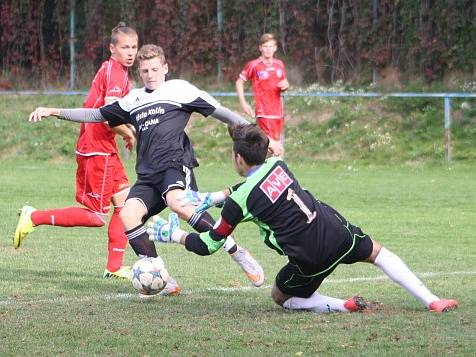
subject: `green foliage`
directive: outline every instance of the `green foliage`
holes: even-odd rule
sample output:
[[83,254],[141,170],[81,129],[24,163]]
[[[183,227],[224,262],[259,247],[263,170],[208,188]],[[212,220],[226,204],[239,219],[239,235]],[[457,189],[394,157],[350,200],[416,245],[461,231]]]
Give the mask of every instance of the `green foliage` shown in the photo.
[[[340,80],[366,83],[374,78],[371,74],[390,68],[397,70],[403,78],[419,78],[426,81],[443,80],[449,74],[472,76],[475,70],[476,6],[474,1],[454,0],[417,1],[413,0],[333,1],[302,0],[298,1],[270,0],[263,1],[249,0],[154,1],[146,0],[109,1],[75,0],[76,24],[75,35],[77,76],[90,78],[99,64],[109,56],[108,46],[111,29],[121,20],[137,29],[141,43],[157,43],[164,48],[173,72],[185,76],[218,76],[218,67],[221,77],[234,80],[245,62],[258,56],[258,38],[265,32],[275,32],[279,38],[278,57],[284,58],[290,69],[294,70],[296,81],[330,83]],[[3,1],[0,10],[0,88],[48,88],[52,82],[67,84],[69,75],[70,1],[41,0],[34,3],[28,0]],[[217,17],[222,18],[222,30],[218,30]]]
[[[101,280],[105,262],[107,228],[65,228],[40,226],[30,235],[19,250],[12,249],[10,240],[17,222],[16,210],[27,202],[40,209],[71,205],[73,198],[74,166],[16,159],[2,162],[0,197],[0,252],[0,320],[0,356],[109,356],[350,356],[441,356],[445,355],[470,356],[475,352],[476,284],[474,266],[476,248],[474,210],[476,186],[474,165],[367,166],[340,164],[289,162],[303,185],[402,258],[432,291],[439,296],[459,299],[461,307],[447,314],[429,313],[417,300],[383,276],[382,272],[368,264],[340,265],[318,290],[323,294],[343,298],[357,294],[383,303],[383,310],[374,313],[336,314],[327,315],[285,311],[271,301],[270,294],[275,275],[286,260],[268,248],[258,239],[256,226],[251,223],[241,224],[236,234],[237,241],[249,250],[263,266],[266,276],[265,288],[251,288],[241,270],[221,251],[210,257],[196,256],[177,245],[160,245],[158,249],[170,272],[179,281],[185,293],[181,296],[140,301],[129,282]],[[216,190],[238,181],[229,164],[213,165],[207,162],[195,172],[203,190]],[[127,247],[126,264],[132,264],[136,259],[131,249]],[[133,178],[133,163],[129,162],[128,171]]]
[[[393,163],[426,161],[443,162],[445,155],[444,128],[443,123],[443,104],[441,99],[385,98],[381,99],[319,99],[321,103],[310,104],[307,109],[302,110],[301,119],[297,125],[288,125],[286,140],[287,155],[290,160],[320,159],[339,160],[362,160],[369,163]],[[474,160],[473,146],[474,142],[474,117],[470,109],[464,111],[464,120],[454,120],[452,128],[452,141],[456,160]],[[287,113],[301,113],[301,107],[295,108],[291,98],[287,102]],[[453,114],[458,114],[458,110],[453,110]]]

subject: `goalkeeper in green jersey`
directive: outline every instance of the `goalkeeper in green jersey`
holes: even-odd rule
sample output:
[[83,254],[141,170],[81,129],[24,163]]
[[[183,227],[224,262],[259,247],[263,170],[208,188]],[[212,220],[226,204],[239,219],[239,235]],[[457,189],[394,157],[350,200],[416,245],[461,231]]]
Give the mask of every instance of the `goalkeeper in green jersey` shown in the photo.
[[211,254],[218,250],[239,223],[249,221],[258,225],[261,238],[266,245],[280,254],[287,256],[288,262],[277,274],[271,293],[273,300],[283,308],[307,310],[318,312],[349,312],[368,309],[369,305],[361,297],[353,297],[346,300],[323,295],[317,292],[322,282],[340,264],[351,264],[359,262],[371,263],[383,271],[387,276],[406,290],[432,311],[443,312],[457,307],[458,301],[449,299],[441,299],[428,290],[425,286],[397,255],[383,247],[360,229],[349,222],[333,208],[317,199],[309,192],[303,189],[285,163],[278,157],[267,158],[268,138],[256,125],[244,125],[231,128],[233,144],[233,165],[238,174],[245,178],[244,182],[226,190],[212,193],[201,193],[187,190],[182,199],[185,204],[194,204],[200,212],[214,205],[224,203],[220,218],[211,231],[200,233],[187,233],[179,228],[178,217],[172,214],[167,221],[157,216],[148,231],[150,239],[156,241],[181,243],[189,250],[206,255]]

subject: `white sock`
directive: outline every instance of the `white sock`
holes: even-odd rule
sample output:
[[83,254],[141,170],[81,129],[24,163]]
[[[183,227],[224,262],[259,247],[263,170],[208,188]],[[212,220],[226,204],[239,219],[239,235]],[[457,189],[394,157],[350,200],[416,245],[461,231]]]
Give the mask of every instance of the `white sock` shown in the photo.
[[418,278],[405,264],[399,257],[383,247],[382,247],[375,260],[374,264],[378,267],[391,279],[402,287],[428,307],[430,303],[439,299],[438,297],[432,294]]
[[315,292],[308,298],[292,297],[285,301],[283,305],[284,308],[296,310],[309,310],[315,312],[327,313],[336,312],[350,312],[344,306],[345,301],[340,299],[334,298],[319,294]]
[[224,246],[223,244],[223,249],[227,252],[229,252],[232,248],[236,246],[236,243],[232,236],[228,236],[226,239]]
[[171,238],[172,242],[176,243],[180,243],[182,236],[188,234],[185,231],[178,228],[172,233]]

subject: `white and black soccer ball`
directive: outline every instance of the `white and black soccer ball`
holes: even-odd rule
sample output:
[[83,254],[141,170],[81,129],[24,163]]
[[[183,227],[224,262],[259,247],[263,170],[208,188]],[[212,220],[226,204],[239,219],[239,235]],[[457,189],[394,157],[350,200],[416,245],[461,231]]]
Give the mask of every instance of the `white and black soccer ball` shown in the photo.
[[162,258],[158,257],[154,258],[150,257],[142,258],[135,263],[132,268],[132,285],[138,292],[144,295],[153,295],[157,294],[164,289],[168,281],[169,275],[164,265]]

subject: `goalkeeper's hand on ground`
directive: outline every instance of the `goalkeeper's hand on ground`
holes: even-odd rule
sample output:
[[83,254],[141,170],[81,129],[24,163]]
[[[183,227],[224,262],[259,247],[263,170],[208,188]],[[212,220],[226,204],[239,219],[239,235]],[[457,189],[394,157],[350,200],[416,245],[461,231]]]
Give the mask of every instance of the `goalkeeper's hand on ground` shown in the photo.
[[179,229],[179,219],[177,213],[170,213],[168,221],[165,220],[158,215],[152,217],[152,221],[147,224],[147,232],[149,236],[149,240],[167,243],[179,242],[180,236],[182,234],[176,234],[174,237],[174,232],[179,233],[183,233],[183,231]]

